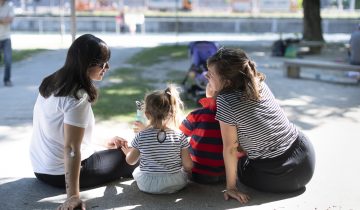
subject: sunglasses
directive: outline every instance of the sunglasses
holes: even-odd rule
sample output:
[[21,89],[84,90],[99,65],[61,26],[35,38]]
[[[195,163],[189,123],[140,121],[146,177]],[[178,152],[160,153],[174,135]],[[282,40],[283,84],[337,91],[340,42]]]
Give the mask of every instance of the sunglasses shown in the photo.
[[95,63],[92,65],[90,66],[97,66],[101,68],[102,70],[109,67],[109,63],[107,62],[103,62],[105,63]]
[[98,65],[102,70],[109,67],[109,66],[108,62],[103,62],[105,63],[99,64]]

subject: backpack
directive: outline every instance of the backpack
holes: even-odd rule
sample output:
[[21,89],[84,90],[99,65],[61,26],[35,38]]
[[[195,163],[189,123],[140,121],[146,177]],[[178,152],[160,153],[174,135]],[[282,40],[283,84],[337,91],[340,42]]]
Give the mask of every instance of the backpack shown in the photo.
[[280,40],[277,40],[273,43],[271,51],[272,51],[272,56],[282,56],[280,57],[284,56],[286,48],[286,44],[282,39],[278,39]]

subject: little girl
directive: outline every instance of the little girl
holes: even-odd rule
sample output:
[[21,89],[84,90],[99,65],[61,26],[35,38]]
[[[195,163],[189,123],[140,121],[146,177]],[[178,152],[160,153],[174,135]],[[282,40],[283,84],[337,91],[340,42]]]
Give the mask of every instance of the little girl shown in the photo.
[[174,129],[179,127],[180,119],[180,115],[183,109],[183,104],[179,97],[179,93],[174,85],[170,85],[165,90],[155,91],[145,96],[145,115],[149,123],[146,128],[138,133],[133,140],[129,148],[122,148],[126,156],[126,160],[129,165],[135,165],[140,158],[140,164],[132,174],[140,190],[147,193],[160,194],[173,193],[183,188],[187,185],[187,172],[191,171],[193,164],[188,150],[189,144],[185,135],[179,131]]

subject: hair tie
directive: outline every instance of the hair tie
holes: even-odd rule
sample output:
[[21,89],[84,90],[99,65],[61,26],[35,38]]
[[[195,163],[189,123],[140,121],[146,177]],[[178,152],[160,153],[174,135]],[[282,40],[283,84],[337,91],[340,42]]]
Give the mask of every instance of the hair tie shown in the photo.
[[251,68],[255,68],[256,64],[251,60],[249,58],[248,63],[248,64]]
[[221,59],[222,59],[223,53],[223,52],[225,48],[223,46],[219,48],[217,52],[218,54],[218,58]]
[[164,93],[170,96],[172,95],[171,92],[170,88],[168,86],[164,91]]

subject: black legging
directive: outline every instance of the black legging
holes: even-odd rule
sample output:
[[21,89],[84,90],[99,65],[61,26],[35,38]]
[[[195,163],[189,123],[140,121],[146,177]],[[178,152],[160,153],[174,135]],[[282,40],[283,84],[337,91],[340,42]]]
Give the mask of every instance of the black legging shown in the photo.
[[[122,178],[120,177],[128,178],[132,177],[132,173],[137,165],[132,166],[126,163],[125,154],[121,151],[117,149],[106,150],[97,152],[81,162],[80,179],[80,188],[85,188],[92,187],[110,182]],[[35,176],[40,180],[46,183],[56,187],[65,188],[65,175],[54,175],[35,173]]]
[[252,160],[245,157],[240,160],[238,166],[238,177],[241,182],[246,185],[262,191],[271,192],[292,192],[303,188],[311,179],[313,175],[315,167],[315,152],[311,143],[304,134],[300,132],[298,137],[289,149],[281,156],[273,158]]

